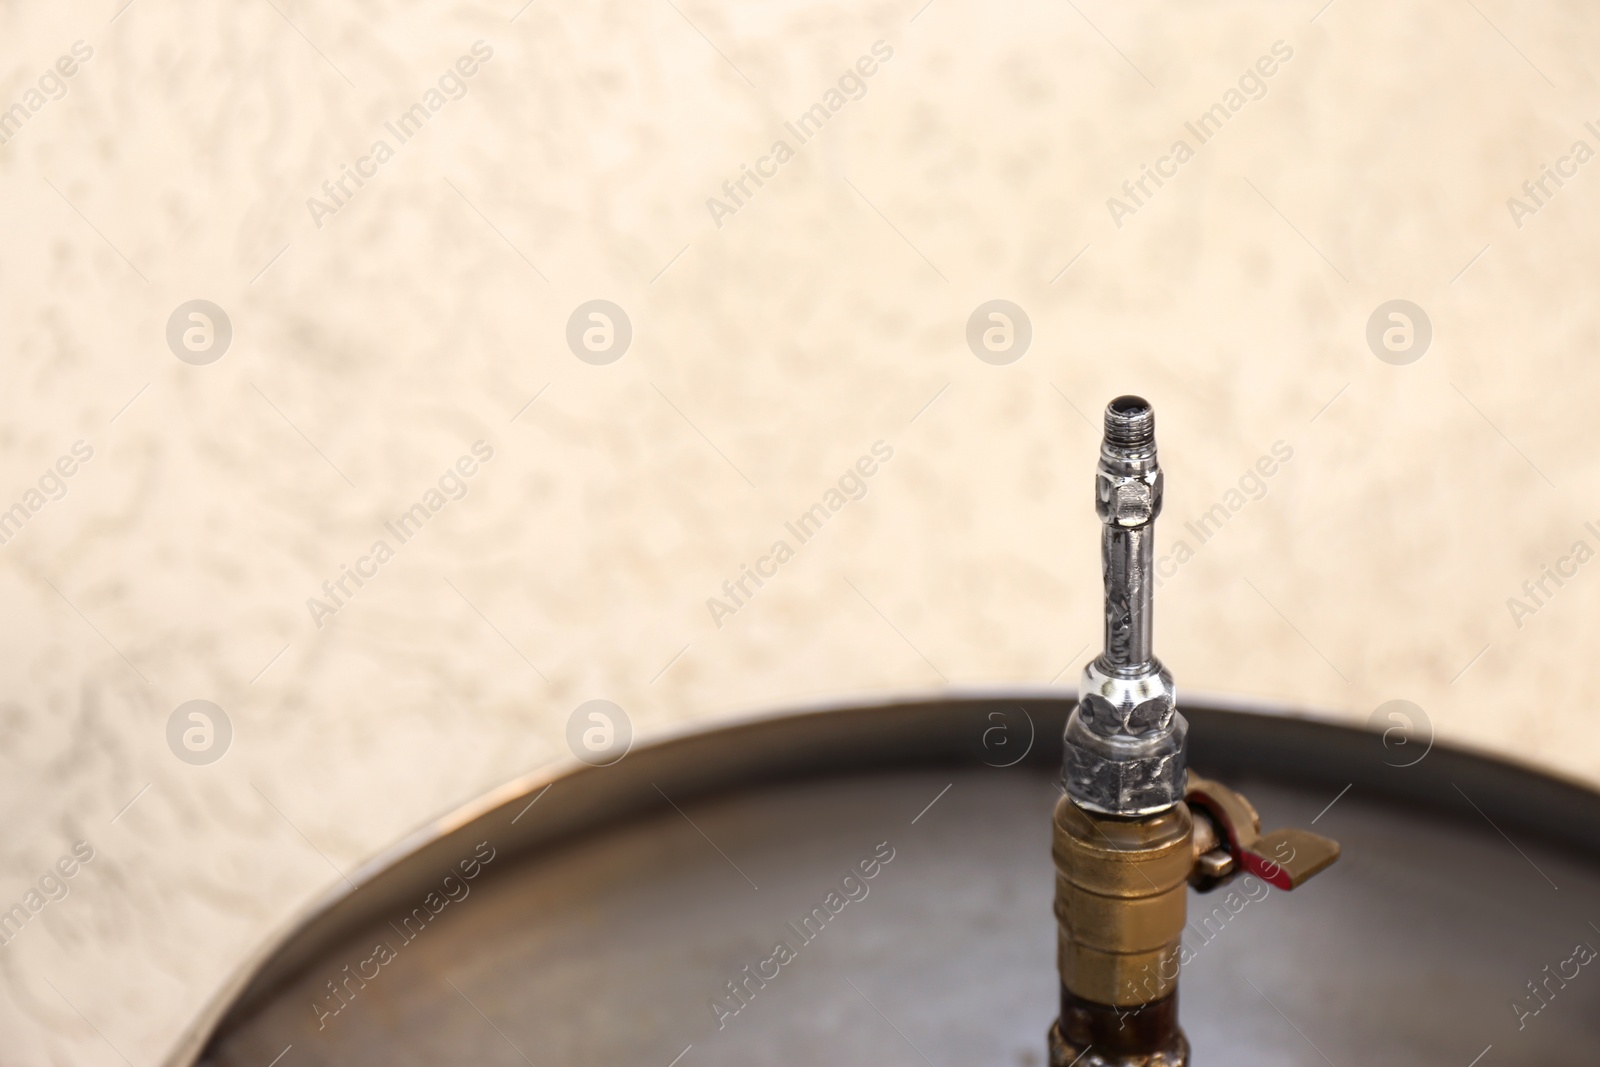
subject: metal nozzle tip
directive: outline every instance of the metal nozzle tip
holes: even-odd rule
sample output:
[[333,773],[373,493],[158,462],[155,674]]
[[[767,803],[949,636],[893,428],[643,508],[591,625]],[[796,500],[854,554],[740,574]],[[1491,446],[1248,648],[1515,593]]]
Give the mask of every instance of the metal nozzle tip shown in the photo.
[[1104,419],[1104,433],[1108,443],[1127,448],[1142,448],[1154,445],[1155,423],[1153,408],[1144,398],[1132,395],[1124,395],[1111,400],[1106,409]]

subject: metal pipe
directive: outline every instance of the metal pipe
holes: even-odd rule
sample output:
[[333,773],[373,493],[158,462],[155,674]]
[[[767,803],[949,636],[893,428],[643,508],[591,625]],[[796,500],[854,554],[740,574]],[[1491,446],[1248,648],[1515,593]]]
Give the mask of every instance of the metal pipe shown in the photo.
[[1052,1067],[1069,1067],[1090,1054],[1104,1067],[1185,1067],[1190,1052],[1177,1020],[1177,988],[1188,880],[1194,867],[1194,824],[1184,797],[1186,723],[1178,713],[1172,678],[1152,653],[1153,525],[1161,510],[1163,482],[1155,445],[1153,409],[1143,398],[1122,395],[1106,407],[1094,505],[1102,526],[1105,649],[1084,668],[1078,704],[1065,732],[1064,795],[1056,805],[1053,822],[1061,1012],[1048,1040]]
[[1141,398],[1122,395],[1108,404],[1096,481],[1096,511],[1102,523],[1105,648],[1083,671],[1079,702],[1065,730],[1064,792],[1054,808],[1053,828],[1061,1010],[1047,1040],[1051,1067],[1188,1067],[1190,1048],[1178,1022],[1177,1001],[1188,886],[1207,892],[1244,870],[1280,889],[1292,889],[1331,864],[1339,855],[1338,843],[1293,827],[1261,834],[1259,817],[1246,799],[1219,783],[1189,777],[1186,765],[1186,723],[1177,710],[1174,683],[1152,650],[1152,567],[1154,523],[1161,510],[1163,481],[1156,452],[1153,409]]
[[1177,711],[1174,681],[1153,653],[1153,588],[1154,524],[1162,508],[1163,479],[1156,448],[1154,411],[1148,402],[1137,396],[1120,396],[1107,405],[1095,484],[1095,510],[1102,524],[1103,607],[1105,642],[1103,651],[1085,667],[1080,684],[1080,703],[1066,729],[1065,789],[1074,802],[1089,812],[1120,817],[1142,817],[1164,811],[1183,800],[1186,724]]
[[1104,584],[1105,638],[1102,662],[1116,673],[1144,673],[1152,663],[1152,610],[1153,524],[1161,509],[1162,478],[1155,446],[1153,409],[1141,397],[1121,396],[1109,403],[1104,416],[1105,429],[1097,475],[1097,511],[1102,521],[1102,564]]
[[1153,561],[1151,527],[1130,529],[1107,524],[1102,533],[1102,554],[1105,591],[1105,637],[1103,661],[1116,672],[1143,673],[1152,660],[1152,609],[1148,577]]

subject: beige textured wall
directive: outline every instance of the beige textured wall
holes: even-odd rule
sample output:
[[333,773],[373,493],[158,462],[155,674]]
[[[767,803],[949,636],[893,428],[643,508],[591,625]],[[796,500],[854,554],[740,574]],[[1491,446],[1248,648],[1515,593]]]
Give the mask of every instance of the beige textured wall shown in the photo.
[[[1506,201],[1600,122],[1593,65],[1600,15],[1590,4],[1295,2],[1194,4],[756,3],[373,3],[69,1],[0,9],[0,107],[20,102],[76,40],[94,54],[0,149],[0,350],[4,371],[0,507],[9,507],[80,439],[94,454],[0,551],[4,621],[0,907],[17,901],[79,839],[96,854],[0,954],[4,1063],[151,1064],[243,955],[356,864],[422,821],[565,752],[568,713],[590,697],[616,700],[641,734],[761,706],[954,685],[1071,682],[1098,635],[1097,529],[1089,503],[1098,407],[1135,390],[1156,401],[1168,487],[1163,552],[1280,440],[1294,455],[1160,591],[1157,644],[1182,686],[1318,706],[1359,721],[1392,697],[1419,703],[1439,734],[1600,782],[1593,694],[1600,564],[1588,564],[1519,628],[1505,601],[1600,523],[1595,425],[1599,164],[1587,164],[1518,228]],[[705,603],[880,439],[894,455],[749,604],[716,627]],[[305,605],[479,439],[494,458],[321,629]],[[1119,228],[1106,204],[1280,40],[1294,53],[1205,146]],[[705,205],[880,40],[894,55],[720,228]],[[478,40],[493,57],[336,212],[314,219],[306,201],[353,163]],[[1379,361],[1363,337],[1374,308],[1399,297],[1424,307],[1435,335],[1423,358],[1402,367]],[[563,341],[572,309],[600,297],[626,308],[635,338],[617,363],[581,363]],[[191,767],[167,748],[168,715],[191,698],[217,702],[235,729],[222,760]],[[1023,307],[1034,337],[1020,361],[993,367],[967,349],[967,316],[995,297]],[[201,297],[227,311],[234,339],[211,365],[181,363],[163,337],[174,308]]]

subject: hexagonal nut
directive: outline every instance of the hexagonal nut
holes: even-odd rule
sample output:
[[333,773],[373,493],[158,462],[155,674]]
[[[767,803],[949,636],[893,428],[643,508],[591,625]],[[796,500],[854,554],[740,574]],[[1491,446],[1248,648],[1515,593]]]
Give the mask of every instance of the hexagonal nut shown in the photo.
[[1140,740],[1103,738],[1086,727],[1077,709],[1069,719],[1065,740],[1064,769],[1066,792],[1081,807],[1099,813],[1122,816],[1143,816],[1165,810],[1183,799],[1186,785],[1185,740],[1188,726],[1181,714],[1173,713],[1172,730]]
[[1127,527],[1144,525],[1154,520],[1160,513],[1164,491],[1164,476],[1158,467],[1139,474],[1115,473],[1102,465],[1097,471],[1096,484],[1096,512],[1101,521]]
[[1121,677],[1106,670],[1097,657],[1086,665],[1080,680],[1080,706],[1086,725],[1102,737],[1126,736],[1135,738],[1167,730],[1176,712],[1177,696],[1172,675],[1157,661],[1153,671],[1133,677]]

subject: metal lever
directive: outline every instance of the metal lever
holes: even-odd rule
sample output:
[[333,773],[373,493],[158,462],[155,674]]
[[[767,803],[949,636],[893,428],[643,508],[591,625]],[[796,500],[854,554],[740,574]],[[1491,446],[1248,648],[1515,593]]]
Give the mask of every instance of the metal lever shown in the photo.
[[1285,890],[1295,889],[1339,859],[1340,847],[1336,841],[1299,828],[1285,828],[1261,835],[1259,814],[1242,795],[1224,785],[1190,773],[1185,798],[1195,815],[1195,869],[1192,883],[1201,891],[1211,890],[1241,871],[1256,875],[1274,887]]

